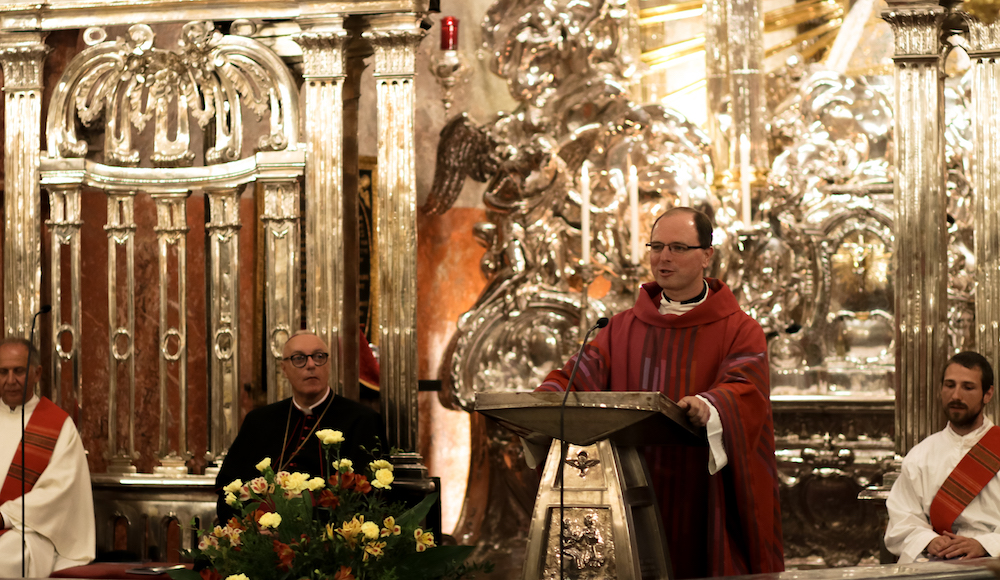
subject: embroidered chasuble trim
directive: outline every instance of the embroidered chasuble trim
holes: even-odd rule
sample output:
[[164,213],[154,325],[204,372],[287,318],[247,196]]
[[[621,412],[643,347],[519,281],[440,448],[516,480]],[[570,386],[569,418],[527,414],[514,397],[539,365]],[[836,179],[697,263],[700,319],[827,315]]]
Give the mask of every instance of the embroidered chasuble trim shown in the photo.
[[[22,445],[18,445],[3,485],[0,489],[0,504],[21,497],[21,481],[23,476],[25,493],[30,491],[48,465],[53,453],[64,422],[70,416],[46,397],[40,397],[36,407],[25,427],[24,446],[25,458],[22,462]],[[1,534],[8,530],[0,530]]]
[[930,508],[930,521],[935,532],[939,534],[951,530],[955,520],[1000,470],[1000,427],[994,425],[971,450],[965,455],[945,481],[935,496]]

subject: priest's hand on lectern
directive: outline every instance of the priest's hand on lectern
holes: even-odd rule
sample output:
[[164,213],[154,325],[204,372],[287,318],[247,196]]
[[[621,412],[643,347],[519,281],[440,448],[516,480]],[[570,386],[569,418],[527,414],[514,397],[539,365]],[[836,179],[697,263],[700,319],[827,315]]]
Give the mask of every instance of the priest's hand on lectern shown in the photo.
[[700,399],[694,396],[685,396],[678,401],[678,407],[685,411],[690,421],[697,427],[703,427],[707,425],[711,415],[710,409],[706,403]]

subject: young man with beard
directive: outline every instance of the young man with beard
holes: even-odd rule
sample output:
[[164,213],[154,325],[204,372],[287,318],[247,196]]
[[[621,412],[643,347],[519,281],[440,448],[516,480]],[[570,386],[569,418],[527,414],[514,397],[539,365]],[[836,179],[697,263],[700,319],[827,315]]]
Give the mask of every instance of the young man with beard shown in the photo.
[[911,562],[922,556],[934,559],[967,559],[1000,554],[1000,481],[995,476],[1000,465],[1000,431],[982,411],[994,394],[992,366],[984,357],[974,352],[962,352],[952,357],[946,365],[943,376],[940,397],[948,423],[944,429],[928,437],[913,448],[904,459],[900,476],[893,485],[887,503],[889,521],[885,536],[885,543],[889,551],[899,556],[899,563]]

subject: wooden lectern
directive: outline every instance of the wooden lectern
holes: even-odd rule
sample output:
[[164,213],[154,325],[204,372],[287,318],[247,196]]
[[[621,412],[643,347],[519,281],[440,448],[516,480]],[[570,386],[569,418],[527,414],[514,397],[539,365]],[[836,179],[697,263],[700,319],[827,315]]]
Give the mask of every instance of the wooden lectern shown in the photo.
[[[667,580],[672,578],[672,568],[655,492],[650,486],[649,472],[639,446],[665,443],[707,445],[704,428],[695,428],[677,405],[658,392],[569,392],[565,410],[565,440],[570,444],[564,470],[560,470],[559,415],[564,393],[547,392],[539,393],[479,393],[475,408],[520,435],[552,437],[530,526],[522,580],[558,580],[560,576],[560,550],[564,563],[562,567],[566,579]],[[559,522],[560,475],[565,472],[563,521]]]

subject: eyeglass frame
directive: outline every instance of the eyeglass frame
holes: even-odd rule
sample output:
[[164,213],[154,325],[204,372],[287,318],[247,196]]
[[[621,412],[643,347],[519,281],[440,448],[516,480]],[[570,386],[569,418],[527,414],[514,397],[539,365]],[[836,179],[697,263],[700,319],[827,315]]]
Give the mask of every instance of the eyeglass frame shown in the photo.
[[[324,366],[329,360],[330,353],[326,352],[316,352],[311,354],[301,353],[297,353],[287,357],[283,357],[281,360],[290,362],[294,368],[304,368],[306,365],[308,360],[312,359],[316,367]],[[303,357],[299,366],[293,359],[300,356]],[[317,357],[323,357],[322,361],[318,360]]]
[[[645,243],[645,245],[651,253],[658,254],[669,248],[672,255],[682,255],[687,254],[690,250],[699,249],[709,249],[713,246],[690,246],[686,244],[674,242],[674,243],[664,244],[660,242]],[[655,249],[654,245],[658,245],[663,246],[659,249]]]

